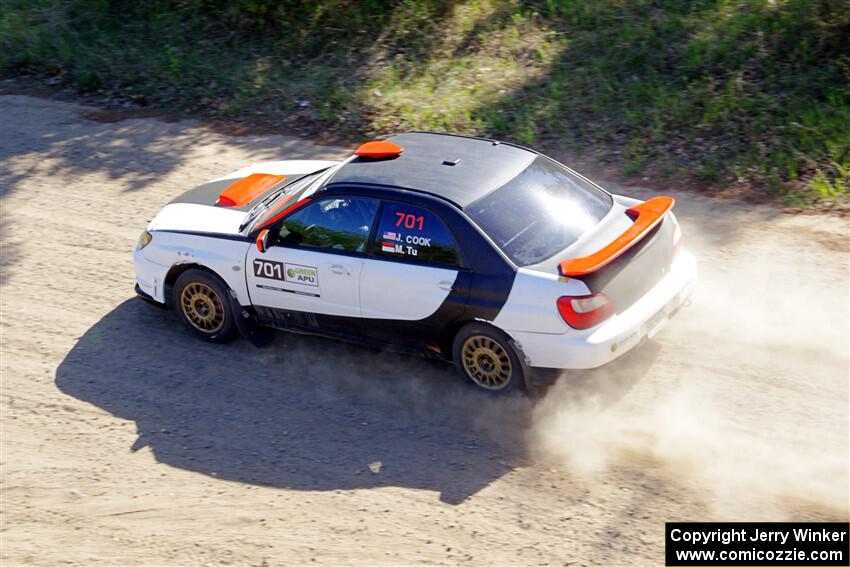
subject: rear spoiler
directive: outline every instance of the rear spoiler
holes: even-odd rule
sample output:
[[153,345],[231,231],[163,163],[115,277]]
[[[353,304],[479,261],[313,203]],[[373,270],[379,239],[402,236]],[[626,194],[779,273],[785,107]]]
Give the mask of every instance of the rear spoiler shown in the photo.
[[612,262],[639,242],[656,226],[660,223],[666,213],[671,210],[675,202],[672,197],[664,196],[658,196],[628,208],[626,214],[633,219],[634,223],[625,231],[610,243],[593,254],[584,257],[567,259],[560,262],[559,267],[560,274],[566,277],[581,276],[593,273]]

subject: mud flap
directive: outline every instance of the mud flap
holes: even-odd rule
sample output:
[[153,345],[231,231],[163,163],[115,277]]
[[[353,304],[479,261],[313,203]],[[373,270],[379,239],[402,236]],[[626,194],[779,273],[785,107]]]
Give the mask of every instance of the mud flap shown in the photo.
[[230,297],[232,312],[236,314],[235,323],[241,335],[253,345],[259,349],[271,343],[274,337],[274,331],[267,327],[260,325],[256,320],[251,309],[241,305],[231,292]]
[[510,337],[509,342],[515,351],[520,362],[523,374],[524,386],[524,390],[527,396],[533,399],[539,397],[542,393],[540,385],[533,370],[529,365],[520,343]]

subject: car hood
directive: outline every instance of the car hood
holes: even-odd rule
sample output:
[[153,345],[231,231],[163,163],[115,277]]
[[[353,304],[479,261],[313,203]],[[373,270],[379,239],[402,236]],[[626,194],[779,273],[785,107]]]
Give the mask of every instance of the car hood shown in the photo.
[[250,201],[241,206],[227,207],[218,204],[220,193],[235,183],[251,175],[263,174],[283,177],[288,182],[331,166],[339,162],[320,160],[290,160],[260,163],[233,172],[183,193],[164,207],[148,225],[148,230],[202,232],[238,235],[240,227],[252,206],[270,192],[276,184],[268,187],[267,191],[257,195]]

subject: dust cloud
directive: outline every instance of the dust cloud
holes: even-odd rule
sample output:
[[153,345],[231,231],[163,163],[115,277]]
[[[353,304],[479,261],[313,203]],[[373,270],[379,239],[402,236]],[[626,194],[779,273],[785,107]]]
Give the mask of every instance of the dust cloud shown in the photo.
[[804,506],[812,506],[843,515],[847,514],[846,485],[849,468],[839,455],[829,455],[772,441],[768,434],[760,436],[735,428],[714,407],[716,401],[680,388],[643,409],[603,408],[594,397],[576,401],[569,392],[567,384],[563,382],[535,408],[530,438],[532,449],[538,458],[565,466],[568,470],[589,481],[614,468],[640,468],[641,472],[659,475],[664,479],[681,484],[702,497],[720,515],[746,513],[753,502],[786,504],[789,510]]
[[[708,250],[700,260],[702,272],[691,307],[682,311],[659,336],[655,353],[646,353],[648,342],[622,360],[600,370],[563,377],[534,408],[527,440],[536,459],[558,465],[592,485],[596,477],[617,471],[638,471],[686,488],[718,516],[728,520],[779,519],[811,512],[846,518],[848,511],[848,391],[846,273],[820,273],[818,278],[794,278],[793,266],[766,252],[758,239],[742,239],[736,252],[740,259],[724,257],[729,269],[722,272],[704,270],[722,250],[696,235],[694,247]],[[817,301],[834,287],[844,305]]]

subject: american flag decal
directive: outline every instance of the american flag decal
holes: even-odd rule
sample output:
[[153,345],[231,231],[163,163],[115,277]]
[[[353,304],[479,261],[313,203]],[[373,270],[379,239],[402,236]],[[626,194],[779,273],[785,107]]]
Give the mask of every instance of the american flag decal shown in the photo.
[[397,240],[397,234],[394,232],[386,232],[382,235],[384,240],[393,241]]

